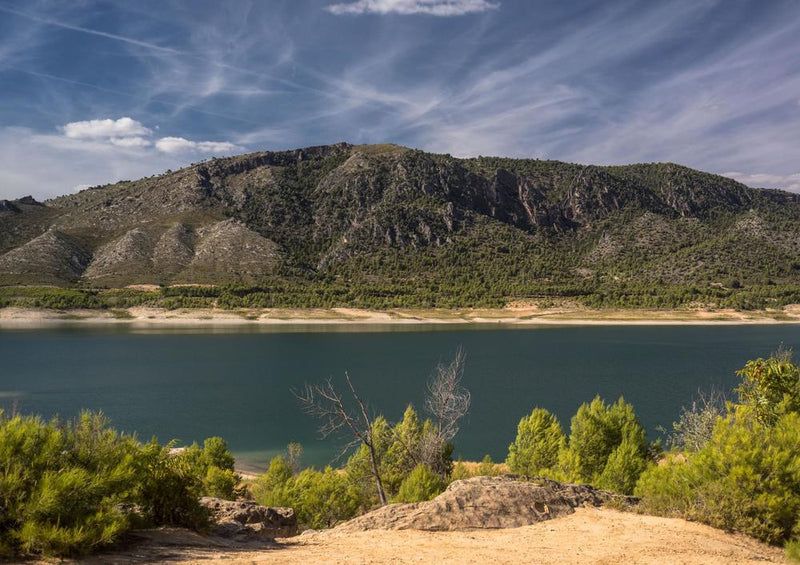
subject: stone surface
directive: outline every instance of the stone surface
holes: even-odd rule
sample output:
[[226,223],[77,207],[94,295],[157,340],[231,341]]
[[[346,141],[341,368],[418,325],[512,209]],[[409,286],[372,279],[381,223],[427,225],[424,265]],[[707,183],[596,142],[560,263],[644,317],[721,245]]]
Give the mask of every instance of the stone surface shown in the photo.
[[211,534],[226,538],[241,537],[283,538],[297,535],[297,520],[293,509],[261,506],[251,501],[231,501],[210,497],[202,497],[200,503],[210,510],[213,518],[217,523]]
[[359,531],[376,529],[389,530],[403,530],[454,531],[484,529],[517,528],[574,513],[575,507],[590,506],[597,508],[616,496],[588,485],[574,485],[545,480],[529,480],[511,475],[498,477],[479,477],[453,482],[442,494],[430,501],[412,504],[392,504],[352,520],[340,526],[336,530]]

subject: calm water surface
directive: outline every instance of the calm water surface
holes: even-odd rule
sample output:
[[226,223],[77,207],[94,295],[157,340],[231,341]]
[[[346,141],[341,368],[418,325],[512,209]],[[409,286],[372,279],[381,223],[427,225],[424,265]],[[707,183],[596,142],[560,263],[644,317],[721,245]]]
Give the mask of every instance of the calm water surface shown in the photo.
[[288,329],[139,331],[122,328],[61,328],[53,330],[0,331],[0,408],[16,404],[20,411],[72,417],[82,409],[103,410],[118,428],[139,433],[139,437],[190,442],[214,435],[225,437],[242,466],[258,468],[293,440],[303,443],[305,464],[327,464],[341,447],[335,440],[320,442],[315,433],[315,422],[302,413],[290,389],[331,377],[340,384],[346,370],[371,406],[391,419],[398,418],[409,401],[420,407],[427,379],[437,362],[449,360],[460,345],[468,353],[464,382],[472,393],[473,407],[456,442],[456,453],[473,460],[487,454],[502,461],[520,418],[538,404],[556,413],[566,426],[579,404],[599,394],[612,401],[621,395],[633,403],[642,421],[654,437],[658,426],[668,426],[697,391],[715,386],[730,390],[736,383],[735,371],[749,359],[767,355],[781,343],[800,351],[800,325],[763,326],[605,327],[553,327],[529,329],[414,327],[365,328],[351,327],[295,327]]

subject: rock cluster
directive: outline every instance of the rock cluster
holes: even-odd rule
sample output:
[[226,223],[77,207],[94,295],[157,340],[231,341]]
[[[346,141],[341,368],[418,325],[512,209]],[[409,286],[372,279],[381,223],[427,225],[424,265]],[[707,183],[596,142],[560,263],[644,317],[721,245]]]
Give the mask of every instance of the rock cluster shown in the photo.
[[229,538],[247,538],[251,537],[268,538],[283,538],[297,535],[297,520],[293,509],[261,506],[251,501],[231,501],[209,497],[203,497],[200,501],[203,506],[209,509],[216,524],[211,533],[217,536]]

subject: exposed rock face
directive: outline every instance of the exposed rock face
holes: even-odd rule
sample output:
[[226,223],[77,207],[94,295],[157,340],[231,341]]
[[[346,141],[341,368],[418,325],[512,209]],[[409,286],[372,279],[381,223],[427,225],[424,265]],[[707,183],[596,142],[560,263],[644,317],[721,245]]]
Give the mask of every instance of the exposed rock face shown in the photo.
[[152,272],[153,264],[152,259],[154,243],[151,237],[142,230],[137,228],[127,232],[122,237],[103,246],[95,252],[94,257],[85,272],[86,278],[100,280],[110,277],[124,277],[132,273],[147,273]]
[[0,213],[5,212],[20,213],[21,211],[14,203],[8,200],[0,200]]
[[17,200],[18,203],[24,205],[32,205],[41,206],[42,204],[33,198],[33,197],[29,195],[21,198]]
[[227,277],[250,282],[258,280],[273,272],[280,262],[281,254],[278,245],[234,220],[227,220],[199,230],[198,235],[200,239],[194,256],[186,270],[184,278],[192,282],[213,282]]
[[262,506],[250,501],[231,501],[209,497],[203,497],[200,501],[202,506],[208,508],[217,524],[211,533],[225,537],[247,537],[280,538],[289,537],[297,535],[297,521],[293,508],[278,508]]
[[347,531],[359,531],[375,529],[401,530],[406,529],[437,531],[455,531],[481,529],[514,528],[532,524],[573,513],[575,508],[583,505],[600,506],[616,495],[585,485],[562,484],[552,481],[534,482],[510,475],[499,477],[479,477],[453,482],[441,495],[430,501],[414,504],[392,504],[347,522],[336,529]]
[[0,272],[12,275],[37,275],[42,282],[76,282],[88,265],[92,254],[82,245],[74,239],[56,230],[50,230],[22,246],[8,252],[0,257]]
[[153,254],[153,265],[156,271],[170,276],[180,272],[189,265],[194,257],[194,243],[195,235],[192,227],[179,223],[166,230],[161,236],[155,246]]

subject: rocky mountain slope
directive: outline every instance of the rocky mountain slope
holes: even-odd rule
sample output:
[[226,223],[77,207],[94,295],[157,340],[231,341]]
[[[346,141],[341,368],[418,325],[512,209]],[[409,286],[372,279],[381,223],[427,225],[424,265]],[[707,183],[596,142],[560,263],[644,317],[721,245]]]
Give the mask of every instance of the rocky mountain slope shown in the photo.
[[384,289],[407,285],[444,293],[444,287],[487,289],[504,296],[536,295],[546,287],[595,284],[759,285],[800,283],[800,200],[793,193],[749,188],[735,181],[668,163],[607,167],[577,165],[551,161],[490,158],[458,159],[390,145],[358,146],[339,144],[280,152],[264,152],[208,161],[161,175],[94,188],[40,203],[30,198],[0,202],[0,284],[43,284],[117,287],[136,283],[169,284],[183,283],[314,284],[350,283]]

